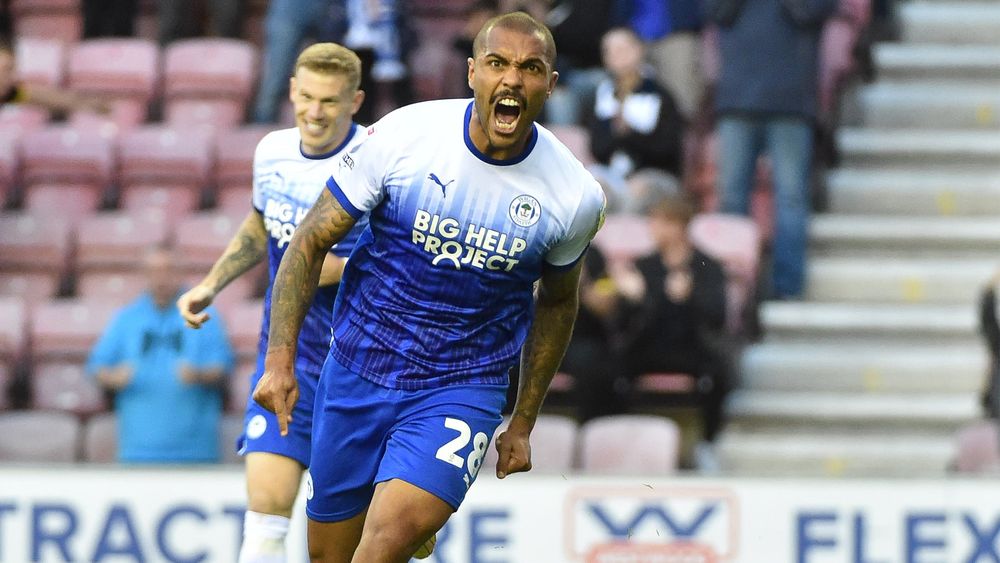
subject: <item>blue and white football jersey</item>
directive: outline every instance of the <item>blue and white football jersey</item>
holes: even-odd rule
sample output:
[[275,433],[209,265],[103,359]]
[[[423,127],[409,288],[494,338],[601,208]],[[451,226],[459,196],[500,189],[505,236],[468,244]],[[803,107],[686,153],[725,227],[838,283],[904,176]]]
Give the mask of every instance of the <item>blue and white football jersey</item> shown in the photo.
[[543,127],[535,125],[523,155],[507,160],[493,160],[474,147],[467,130],[472,110],[471,100],[445,100],[414,104],[391,113],[368,129],[368,137],[343,155],[327,186],[344,208],[356,218],[370,212],[370,223],[355,248],[341,284],[333,321],[334,340],[330,352],[340,363],[377,384],[396,389],[422,389],[457,383],[504,384],[529,329],[533,313],[533,284],[547,268],[572,268],[581,257],[599,226],[605,200],[601,187],[564,145]]
[[[301,137],[297,127],[271,132],[261,140],[255,151],[252,202],[255,209],[262,214],[265,228],[268,234],[269,283],[264,302],[264,314],[259,346],[258,373],[261,369],[263,357],[267,347],[273,281],[282,257],[296,227],[319,197],[332,170],[336,169],[340,156],[365,137],[365,130],[353,124],[344,142],[329,152],[321,155],[306,155],[301,150]],[[305,318],[298,339],[296,367],[312,375],[319,375],[326,357],[331,337],[330,329],[336,288],[319,287]],[[331,249],[332,253],[342,257],[349,256],[368,219],[363,216],[344,240]]]

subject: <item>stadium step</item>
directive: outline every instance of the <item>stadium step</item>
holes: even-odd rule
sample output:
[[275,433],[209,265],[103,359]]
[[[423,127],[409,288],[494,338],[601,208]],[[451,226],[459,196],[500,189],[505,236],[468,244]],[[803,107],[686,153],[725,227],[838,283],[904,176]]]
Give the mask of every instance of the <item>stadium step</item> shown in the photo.
[[970,2],[910,2],[898,4],[898,17],[901,24],[901,39],[906,42],[919,43],[963,44],[996,44],[1000,35],[1000,5],[994,2],[969,1]]
[[953,431],[961,425],[980,418],[981,412],[977,394],[968,392],[891,393],[887,392],[868,393],[809,391],[782,391],[742,389],[730,393],[727,405],[729,417],[745,428],[764,429],[779,429],[784,427],[823,428],[848,432],[850,428],[894,427],[915,429],[920,428]]
[[842,168],[829,172],[826,176],[829,210],[836,213],[863,214],[874,214],[966,216],[1000,214],[1000,172],[987,171],[973,172],[953,172]]
[[975,304],[826,303],[816,302],[788,302],[775,301],[763,303],[760,309],[760,319],[768,339],[821,341],[830,338],[875,339],[898,340],[903,339],[969,341],[977,338],[978,317]]
[[722,437],[718,445],[718,455],[724,470],[736,469],[747,474],[770,476],[775,475],[829,477],[863,476],[896,477],[943,477],[956,452],[949,432],[931,434],[876,431],[850,435],[832,435],[816,432],[748,432],[732,429]]
[[914,303],[947,303],[970,304],[976,302],[981,288],[997,269],[996,259],[986,258],[958,258],[952,259],[861,257],[819,257],[810,258],[808,267],[807,296],[809,300],[822,301]]
[[807,392],[872,394],[886,392],[904,394],[963,393],[974,395],[982,388],[988,365],[986,348],[977,341],[925,343],[919,345],[901,338],[895,341],[842,340],[831,338],[823,341],[803,342],[770,341],[749,347],[742,355],[741,388],[757,392]]
[[1000,45],[953,44],[915,43],[880,43],[873,47],[872,54],[880,81],[922,81],[929,78],[990,83],[1000,83]]
[[[970,170],[995,170],[1000,159],[1000,134],[993,131],[950,130],[936,129],[894,129],[844,128],[837,133],[837,140],[843,164],[850,167],[906,168],[913,170],[938,170],[966,172]],[[1000,65],[996,70],[1000,77]]]
[[1000,91],[994,86],[978,84],[970,85],[953,84],[946,82],[918,82],[914,83],[883,83],[863,87],[857,93],[857,103],[866,126],[877,128],[938,128],[961,129],[996,129],[1000,121]]
[[993,257],[1000,246],[1000,216],[970,217],[921,217],[824,214],[815,216],[810,222],[810,243],[814,254],[854,254],[875,253],[885,256],[955,256],[959,254],[971,255],[977,253]]

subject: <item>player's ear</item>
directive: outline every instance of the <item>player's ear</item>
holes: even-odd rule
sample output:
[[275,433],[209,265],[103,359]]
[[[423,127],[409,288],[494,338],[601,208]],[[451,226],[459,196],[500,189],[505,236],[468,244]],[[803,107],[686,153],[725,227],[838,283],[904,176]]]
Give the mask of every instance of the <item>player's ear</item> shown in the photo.
[[468,69],[467,76],[467,80],[469,88],[471,89],[473,88],[474,68],[475,63],[474,58],[470,57],[467,60]]
[[556,71],[552,71],[547,91],[547,96],[550,96],[557,82],[560,74]]
[[356,114],[360,109],[363,102],[365,98],[365,92],[359,89],[355,93],[353,98],[352,115]]
[[289,100],[293,102],[295,101],[294,97],[296,90],[296,79],[293,75],[289,80]]

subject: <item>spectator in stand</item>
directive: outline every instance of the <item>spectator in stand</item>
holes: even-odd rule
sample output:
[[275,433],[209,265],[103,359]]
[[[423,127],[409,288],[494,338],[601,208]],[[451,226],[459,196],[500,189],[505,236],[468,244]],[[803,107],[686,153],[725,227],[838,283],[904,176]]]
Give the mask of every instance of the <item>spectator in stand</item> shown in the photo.
[[701,69],[701,40],[702,18],[699,0],[622,0],[624,15],[630,26],[647,46],[648,57],[658,80],[674,98],[681,113],[687,121],[693,121],[700,107],[705,89],[705,82]]
[[[412,77],[405,59],[413,45],[413,34],[407,24],[407,14],[404,3],[399,0],[346,0],[347,32],[343,40],[344,45],[358,53],[362,61],[362,88],[371,93],[381,92],[381,96],[373,95],[366,99],[355,118],[360,122],[368,125],[380,117],[382,113],[413,102]],[[385,107],[376,107],[379,102],[386,103]]]
[[779,299],[799,298],[804,290],[807,231],[817,106],[818,59],[820,35],[823,25],[837,7],[837,0],[706,0],[707,15],[719,28],[720,76],[715,91],[715,107],[718,118],[719,159],[718,190],[721,211],[747,215],[758,156],[765,150],[770,156],[774,181],[775,229],[773,253],[772,297]]
[[176,40],[202,35],[198,25],[200,8],[207,4],[209,15],[209,25],[206,35],[218,37],[237,38],[241,37],[244,11],[244,0],[209,0],[205,2],[197,2],[193,0],[158,0],[159,41],[161,45],[166,45]]
[[83,0],[83,37],[86,39],[106,37],[130,37],[134,35],[134,21],[136,17],[138,6],[138,0]]
[[597,247],[592,245],[587,252],[580,280],[580,306],[571,339],[559,371],[575,375],[574,393],[579,419],[583,421],[600,416],[619,413],[625,410],[624,392],[627,388],[623,372],[619,369],[620,363],[613,352],[616,344],[612,329],[616,322],[617,302],[618,296],[614,282],[608,272],[604,256]]
[[85,109],[101,113],[107,113],[110,109],[106,102],[100,99],[88,97],[71,92],[43,86],[30,86],[20,83],[17,78],[15,54],[12,45],[0,39],[0,107],[8,103],[16,104],[20,103],[38,106],[51,111],[64,112],[80,109]]
[[605,68],[610,76],[598,86],[589,126],[591,151],[596,159],[609,167],[612,173],[624,178],[639,168],[652,167],[667,171],[676,176],[681,175],[684,123],[672,97],[652,76],[644,62],[644,45],[635,32],[627,28],[614,28],[602,38],[602,53]]
[[722,345],[726,321],[725,273],[720,264],[693,246],[687,234],[688,225],[695,213],[695,206],[685,194],[677,193],[662,198],[648,209],[649,227],[656,247],[653,253],[638,260],[633,268],[615,273],[617,288],[622,297],[621,314],[624,320],[622,352],[627,374],[632,377],[647,373],[685,373],[693,376],[703,421],[703,439],[694,452],[699,469],[710,471],[717,469],[713,445],[723,422],[723,402],[729,387],[728,359]]
[[119,461],[126,463],[211,463],[220,460],[218,433],[223,406],[223,390],[233,363],[233,355],[220,322],[210,323],[199,331],[184,330],[185,322],[174,305],[181,291],[172,250],[156,247],[146,255],[146,271],[149,278],[149,289],[116,315],[95,346],[88,361],[87,371],[101,386],[115,394],[114,405],[118,420]]
[[1000,386],[1000,324],[997,317],[997,304],[996,291],[1000,284],[1000,271],[997,271],[981,291],[979,303],[980,333],[984,340],[990,359],[986,376],[980,396],[985,416],[992,419],[1000,419],[1000,394],[998,390]]

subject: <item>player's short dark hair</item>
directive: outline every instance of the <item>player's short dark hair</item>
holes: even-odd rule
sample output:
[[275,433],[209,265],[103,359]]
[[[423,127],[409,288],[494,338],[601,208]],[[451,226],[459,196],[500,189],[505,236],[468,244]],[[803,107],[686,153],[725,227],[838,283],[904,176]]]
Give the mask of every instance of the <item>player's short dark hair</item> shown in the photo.
[[554,39],[550,31],[544,24],[525,12],[513,12],[497,16],[487,21],[475,37],[473,45],[473,57],[479,56],[485,49],[486,38],[491,30],[497,27],[528,34],[536,34],[542,39],[545,46],[545,55],[550,66],[554,66],[556,57],[556,47]]
[[698,210],[693,200],[687,193],[679,192],[660,196],[653,201],[647,209],[647,213],[649,217],[653,217],[679,221],[685,224],[689,223],[696,214]]
[[345,76],[349,87],[353,90],[359,89],[361,78],[361,63],[359,57],[351,50],[337,43],[328,42],[313,44],[302,51],[295,63],[294,72],[297,72],[300,67],[317,73],[330,75],[337,74]]

